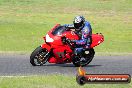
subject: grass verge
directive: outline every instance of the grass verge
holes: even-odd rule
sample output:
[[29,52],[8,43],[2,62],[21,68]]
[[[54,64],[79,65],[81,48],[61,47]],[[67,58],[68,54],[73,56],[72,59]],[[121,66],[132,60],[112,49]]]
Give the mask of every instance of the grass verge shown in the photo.
[[23,77],[19,76],[9,77],[0,77],[0,88],[81,88],[79,87],[84,88],[130,88],[132,87],[132,83],[128,84],[102,84],[104,85],[100,84],[87,84],[83,86],[81,86],[77,84],[75,78],[76,80],[75,76],[58,75],[46,75],[44,76],[27,76]]

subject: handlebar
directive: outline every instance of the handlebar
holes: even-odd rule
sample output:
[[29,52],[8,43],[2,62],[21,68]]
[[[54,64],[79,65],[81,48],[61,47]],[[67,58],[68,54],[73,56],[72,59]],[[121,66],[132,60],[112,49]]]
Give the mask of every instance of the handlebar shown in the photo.
[[74,49],[71,42],[67,41],[67,38],[65,36],[60,39],[62,39],[62,43],[65,44],[67,44],[73,51]]

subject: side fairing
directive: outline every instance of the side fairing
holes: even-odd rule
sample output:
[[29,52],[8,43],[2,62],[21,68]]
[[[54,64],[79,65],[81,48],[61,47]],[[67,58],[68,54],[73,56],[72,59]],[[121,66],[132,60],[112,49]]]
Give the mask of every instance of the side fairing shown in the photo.
[[98,45],[104,41],[104,36],[101,34],[92,34],[92,41],[91,48],[92,48]]

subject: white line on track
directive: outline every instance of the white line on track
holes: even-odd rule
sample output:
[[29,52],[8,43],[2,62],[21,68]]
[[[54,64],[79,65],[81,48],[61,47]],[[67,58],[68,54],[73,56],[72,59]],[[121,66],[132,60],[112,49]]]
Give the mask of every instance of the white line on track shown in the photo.
[[30,77],[28,76],[0,76],[0,78],[7,78],[18,77],[23,77],[21,78],[26,77]]

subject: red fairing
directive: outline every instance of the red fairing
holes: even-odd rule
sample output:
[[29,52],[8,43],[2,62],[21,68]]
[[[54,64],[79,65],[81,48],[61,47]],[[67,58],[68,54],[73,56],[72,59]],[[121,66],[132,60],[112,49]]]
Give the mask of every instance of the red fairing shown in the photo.
[[104,37],[101,33],[99,34],[92,34],[92,41],[91,48],[92,48],[98,45],[104,41]]
[[[64,37],[65,35],[65,37],[70,39],[73,40],[79,40],[79,38],[74,32],[70,30],[71,31],[66,31],[66,29],[64,29],[64,27],[59,24],[56,25],[49,31],[45,37],[43,37],[45,41],[45,43],[41,45],[42,48],[46,48],[49,52],[52,52],[52,54],[50,58],[48,60],[49,63],[68,63],[72,62],[72,60],[71,56],[73,55],[73,51],[69,45],[67,44],[63,44],[62,41],[62,37]],[[104,41],[104,38],[102,34],[92,34],[92,41],[91,48],[92,48],[98,45]]]
[[50,63],[57,63],[58,62],[56,58],[55,57],[51,57],[48,61]]
[[[62,36],[66,36],[65,37],[70,39],[73,40],[78,40],[79,39],[77,35],[72,31],[65,31],[62,35],[58,35],[54,36],[52,33],[56,28],[60,26],[60,24],[55,25],[49,32],[48,32],[46,36],[48,36],[54,40],[53,42],[47,42],[51,44],[51,46],[52,46],[56,45],[54,46],[59,45],[63,45],[62,40],[61,41]],[[44,37],[45,43],[46,41],[46,37]],[[48,40],[48,39],[47,38],[47,40]]]

